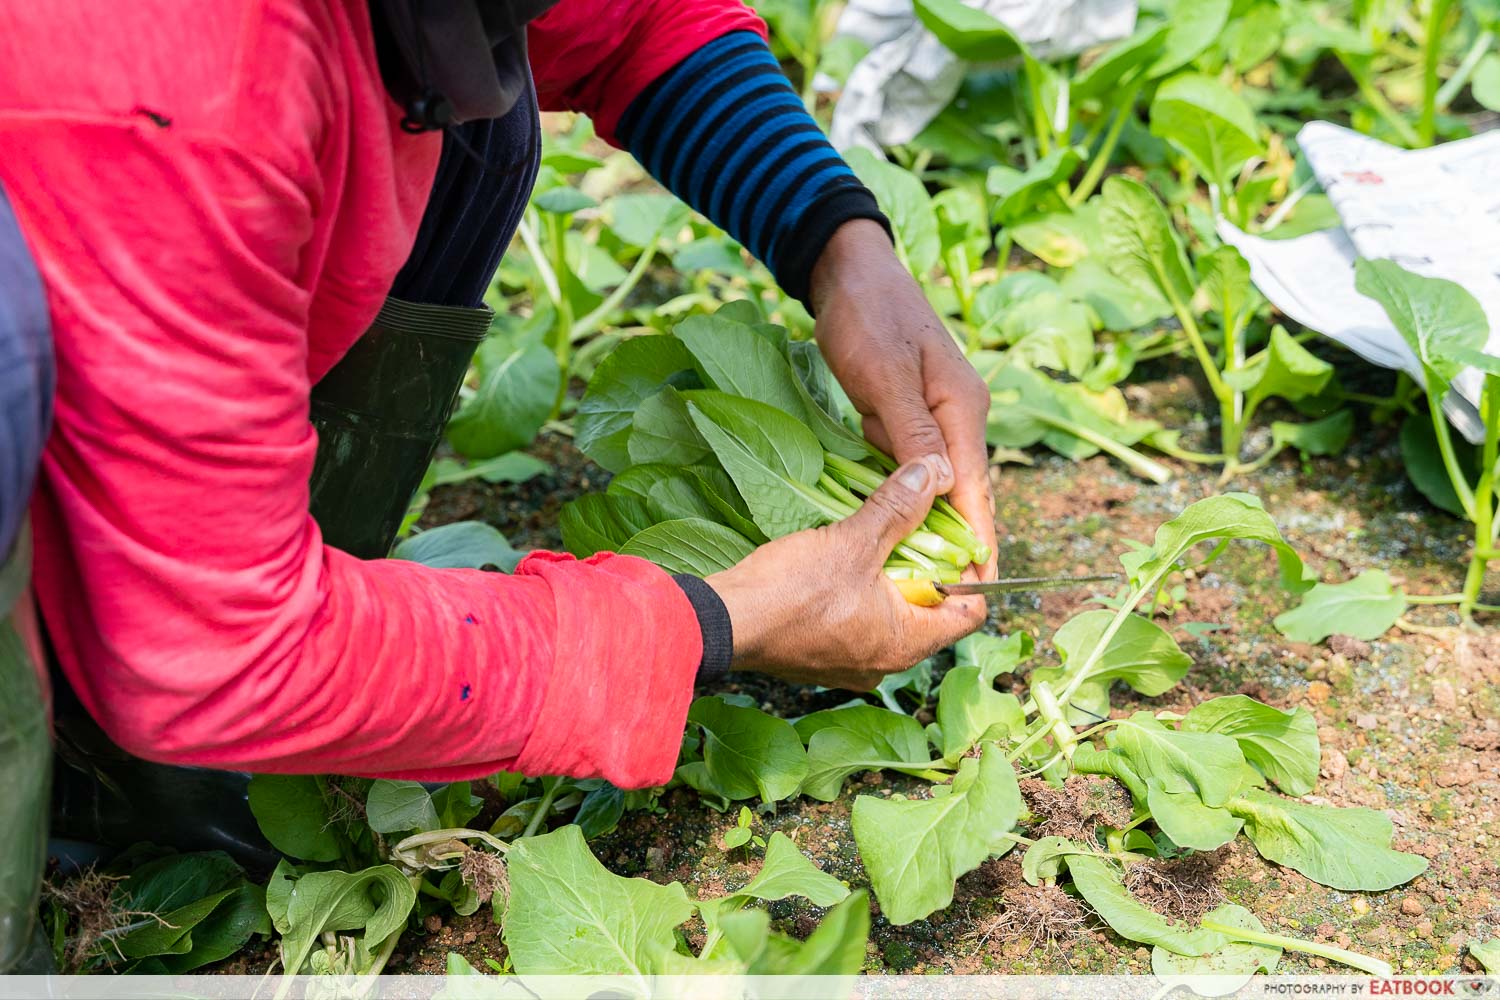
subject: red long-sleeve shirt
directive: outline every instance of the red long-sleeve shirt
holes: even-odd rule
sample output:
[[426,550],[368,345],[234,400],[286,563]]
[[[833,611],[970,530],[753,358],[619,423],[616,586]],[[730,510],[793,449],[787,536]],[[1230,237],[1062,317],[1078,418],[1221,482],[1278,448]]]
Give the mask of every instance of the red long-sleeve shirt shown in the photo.
[[[82,0],[0,5],[0,176],[46,283],[59,369],[56,418],[33,508],[36,542],[35,592],[62,668],[91,712],[121,745],[151,760],[267,771],[327,771],[449,779],[506,770],[603,776],[625,787],[663,783],[672,771],[701,644],[696,618],[679,588],[660,570],[636,558],[533,555],[511,576],[356,559],[325,546],[307,508],[315,439],[307,418],[309,389],[367,328],[411,246],[439,154],[438,136],[404,134],[378,74],[366,0],[142,0],[105,9]],[[591,112],[606,135],[635,94],[706,40],[761,23],[736,0],[565,0],[531,29],[532,59],[542,103]]]

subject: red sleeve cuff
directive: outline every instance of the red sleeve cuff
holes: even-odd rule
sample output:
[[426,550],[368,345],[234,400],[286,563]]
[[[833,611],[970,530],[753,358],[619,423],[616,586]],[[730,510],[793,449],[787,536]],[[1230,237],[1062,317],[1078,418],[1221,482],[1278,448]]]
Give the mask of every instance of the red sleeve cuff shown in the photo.
[[702,648],[700,628],[692,604],[669,575],[646,560],[602,553],[580,562],[568,555],[540,552],[529,555],[514,572],[546,579],[554,594],[556,614],[555,659],[541,707],[529,737],[513,767],[526,774],[565,774],[575,777],[602,777],[621,788],[644,788],[668,783],[675,769]]

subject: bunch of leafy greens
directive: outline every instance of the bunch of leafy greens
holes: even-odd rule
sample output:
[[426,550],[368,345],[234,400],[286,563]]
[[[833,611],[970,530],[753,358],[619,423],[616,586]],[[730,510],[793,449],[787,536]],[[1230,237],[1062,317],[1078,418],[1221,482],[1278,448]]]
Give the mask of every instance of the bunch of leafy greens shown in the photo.
[[[624,342],[598,366],[577,412],[575,444],[614,475],[605,493],[583,496],[563,508],[561,526],[565,546],[578,556],[606,550],[647,558],[670,571],[707,575],[729,568],[767,540],[848,517],[877,488],[895,465],[842,421],[834,383],[814,344],[791,340],[784,328],[762,322],[752,303],[737,302],[678,324],[671,336],[643,336]],[[989,553],[955,509],[939,499],[920,528],[898,543],[886,573],[896,580],[953,582],[967,564],[986,561]]]

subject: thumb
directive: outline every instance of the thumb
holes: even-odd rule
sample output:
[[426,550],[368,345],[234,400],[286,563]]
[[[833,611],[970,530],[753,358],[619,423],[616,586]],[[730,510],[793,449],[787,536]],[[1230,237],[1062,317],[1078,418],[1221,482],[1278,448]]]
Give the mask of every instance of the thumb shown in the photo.
[[946,461],[939,456],[930,455],[903,465],[869,496],[857,511],[842,522],[842,527],[856,536],[861,544],[873,547],[875,558],[883,562],[899,541],[922,524],[938,491],[938,465]]
[[893,456],[898,462],[909,463],[929,456],[938,460],[933,466],[938,494],[945,493],[954,486],[952,467],[949,461],[946,439],[925,398],[918,393],[902,391],[894,394],[878,414],[891,442]]

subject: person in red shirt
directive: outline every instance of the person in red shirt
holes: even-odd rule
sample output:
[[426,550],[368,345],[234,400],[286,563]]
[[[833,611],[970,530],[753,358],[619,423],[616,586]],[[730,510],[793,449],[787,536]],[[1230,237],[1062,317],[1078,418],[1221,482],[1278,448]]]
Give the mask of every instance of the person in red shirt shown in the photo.
[[[507,770],[601,777],[630,788],[670,779],[696,677],[736,666],[841,687],[866,688],[979,626],[985,609],[978,598],[914,609],[879,572],[884,557],[939,493],[948,493],[987,543],[994,540],[983,436],[988,394],[894,253],[883,216],[781,79],[759,19],[737,1],[245,0],[212,4],[143,0],[108,10],[77,0],[44,0],[0,8],[0,185],[43,289],[57,371],[53,416],[30,509],[34,535],[33,593],[58,667],[87,710],[123,749],[154,762],[264,772],[326,772],[448,780]],[[394,300],[442,308],[478,308],[536,174],[537,106],[588,112],[605,138],[628,147],[658,178],[757,253],[817,317],[816,337],[874,440],[906,464],[850,521],[776,541],[708,581],[677,580],[639,558],[532,553],[511,576],[356,557],[327,543],[308,496],[318,442],[308,411],[315,389]]]

